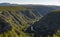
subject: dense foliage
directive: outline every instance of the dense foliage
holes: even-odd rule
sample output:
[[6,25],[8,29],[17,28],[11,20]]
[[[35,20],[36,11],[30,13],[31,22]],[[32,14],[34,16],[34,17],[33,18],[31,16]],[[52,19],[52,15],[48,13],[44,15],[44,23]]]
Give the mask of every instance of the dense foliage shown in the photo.
[[[41,17],[37,12],[35,14],[32,10],[25,8],[27,7],[14,6],[0,6],[0,19],[1,17],[0,21],[0,26],[1,28],[0,27],[1,31],[3,28],[3,32],[5,28],[6,31],[8,32],[4,32],[2,33],[1,32],[0,37],[30,37],[30,35],[23,32],[22,30],[25,30],[28,26],[32,24],[36,21],[38,21]],[[5,22],[9,23],[7,24],[5,26]],[[12,27],[12,29],[10,31],[9,29]],[[4,19],[4,22],[1,22],[3,21]],[[36,15],[38,14],[39,16]],[[4,23],[4,24],[1,24],[2,23]],[[2,18],[2,21],[1,20]],[[11,27],[10,28],[10,26],[11,26]]]

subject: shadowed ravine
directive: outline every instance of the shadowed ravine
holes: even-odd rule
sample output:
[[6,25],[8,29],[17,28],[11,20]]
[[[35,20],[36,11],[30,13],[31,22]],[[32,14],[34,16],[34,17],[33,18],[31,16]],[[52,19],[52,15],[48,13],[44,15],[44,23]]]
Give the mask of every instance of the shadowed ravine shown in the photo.
[[44,37],[49,37],[47,36],[51,37],[55,37],[53,35],[57,33],[58,30],[60,30],[60,11],[51,11],[53,12],[49,13],[43,17],[42,16],[42,20],[41,18],[38,22],[35,22],[32,26],[28,27],[26,31],[24,32],[26,33],[30,33],[28,34],[33,33],[34,33],[34,37],[41,37],[39,36]]
[[0,17],[0,34],[3,34],[7,32],[12,30],[12,26],[10,24]]

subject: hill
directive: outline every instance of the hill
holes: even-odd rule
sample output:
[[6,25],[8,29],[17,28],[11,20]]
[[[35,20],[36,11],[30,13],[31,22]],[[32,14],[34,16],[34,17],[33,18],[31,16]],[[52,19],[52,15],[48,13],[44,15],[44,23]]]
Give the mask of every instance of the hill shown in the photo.
[[[58,35],[57,37],[60,37],[60,35],[59,34],[60,34],[60,10],[57,10],[57,11],[53,11],[49,13],[43,17],[40,20],[34,23],[34,24],[28,27],[27,30],[25,32],[27,33],[34,33],[34,37],[39,37],[42,36],[42,37],[48,37],[49,36],[49,37],[54,37],[54,34]],[[59,31],[59,32],[58,31]],[[58,33],[59,33],[59,34]]]
[[[0,33],[0,37],[28,37],[29,36],[24,33],[22,30],[27,28],[30,25],[39,20],[41,17],[37,12],[34,12],[31,10],[30,9],[27,9],[27,7],[20,7],[20,6],[0,6],[0,18],[2,18],[0,20],[2,19],[2,21],[0,21],[1,26],[4,26],[0,28],[1,30],[5,32]],[[6,24],[6,26],[5,26],[5,24],[1,24],[7,22],[8,24]],[[11,26],[10,28],[9,26]],[[2,30],[1,28],[3,28]],[[9,30],[9,28],[11,29]],[[6,26],[8,26],[6,27]],[[13,27],[11,28],[11,27]],[[6,28],[4,29],[4,28]],[[3,20],[4,20],[4,21]],[[2,21],[3,21],[3,22]],[[2,23],[1,22],[2,22]],[[8,29],[7,28],[8,28]],[[7,30],[6,29],[7,29]],[[5,31],[6,30],[6,31]]]
[[0,3],[0,6],[15,6],[19,4],[15,4],[7,3]]
[[39,14],[43,16],[50,12],[50,11],[55,10],[60,10],[60,6],[52,5],[39,5],[29,4],[23,5],[25,4],[21,5],[23,4],[17,4],[5,3],[0,3],[0,6],[16,6],[27,7],[27,8],[39,13]]
[[[54,8],[54,6],[44,6],[44,5],[40,5],[38,6],[38,5],[37,6],[35,5],[35,6],[32,5],[32,6],[29,6],[29,5],[19,5],[17,6],[16,4],[15,6],[12,6],[9,3],[8,4],[7,3],[3,3],[3,6],[2,5],[0,6],[0,17],[1,19],[0,19],[0,23],[1,25],[0,26],[2,27],[0,28],[2,33],[0,33],[0,37],[31,37],[30,34],[27,34],[22,31],[25,30],[31,25],[34,24],[36,21],[39,21],[43,16],[45,16],[46,14],[49,13],[50,11],[52,11],[52,10],[58,10],[58,9],[56,9],[57,7]],[[5,4],[7,4],[6,6]],[[2,23],[4,23],[3,25]],[[6,24],[6,25],[5,25]]]

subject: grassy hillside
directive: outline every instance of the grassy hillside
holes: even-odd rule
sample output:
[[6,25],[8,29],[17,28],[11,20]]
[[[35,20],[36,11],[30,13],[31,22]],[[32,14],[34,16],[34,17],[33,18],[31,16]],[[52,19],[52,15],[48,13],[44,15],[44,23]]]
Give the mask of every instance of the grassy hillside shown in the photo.
[[[0,17],[1,19],[0,19],[0,27],[1,27],[0,29],[1,29],[1,31],[4,31],[4,32],[0,33],[0,37],[34,37],[29,34],[23,32],[23,30],[26,30],[30,25],[34,24],[36,21],[39,21],[39,20],[41,21],[40,19],[41,19],[42,15],[40,14],[40,11],[41,9],[43,10],[43,9],[47,11],[46,9],[45,9],[43,7],[42,8],[37,8],[37,9],[35,9],[33,8],[33,9],[32,8],[29,8],[24,6],[0,6]],[[60,36],[59,34],[60,34],[60,31],[59,30],[57,31],[56,35],[54,35],[55,37]],[[5,20],[3,21],[4,24],[1,23],[2,22],[1,20]],[[5,23],[8,23],[8,25],[5,25]],[[49,18],[44,21],[49,20]],[[58,12],[58,11],[55,11],[55,12]],[[39,10],[38,12],[37,10]],[[45,13],[45,11],[43,11]],[[48,17],[50,17],[49,15]],[[10,26],[12,27],[10,28]],[[9,29],[11,29],[10,31]],[[48,8],[50,10],[50,9]],[[43,13],[41,12],[41,13]],[[42,8],[43,8],[43,9]],[[52,10],[52,9],[51,9]],[[58,15],[59,16],[59,15]],[[44,18],[43,18],[44,19]],[[43,22],[43,21],[42,21]],[[4,31],[5,30],[5,31]]]
[[12,27],[12,29],[10,31],[6,32],[0,34],[0,37],[30,37],[30,35],[23,32],[22,30],[24,30],[29,26],[33,24],[34,22],[38,21],[41,17],[37,12],[33,12],[33,10],[29,9],[26,7],[14,6],[0,6],[0,18],[4,19],[5,21],[9,23]]

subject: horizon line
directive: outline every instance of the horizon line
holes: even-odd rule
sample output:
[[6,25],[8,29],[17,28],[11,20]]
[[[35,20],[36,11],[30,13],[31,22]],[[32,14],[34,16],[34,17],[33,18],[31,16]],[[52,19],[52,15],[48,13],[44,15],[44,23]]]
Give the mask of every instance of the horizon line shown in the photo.
[[53,4],[47,4],[35,3],[14,3],[4,2],[0,2],[0,4],[3,3],[13,4],[22,5],[42,5],[53,6],[60,6],[60,3],[59,5]]

